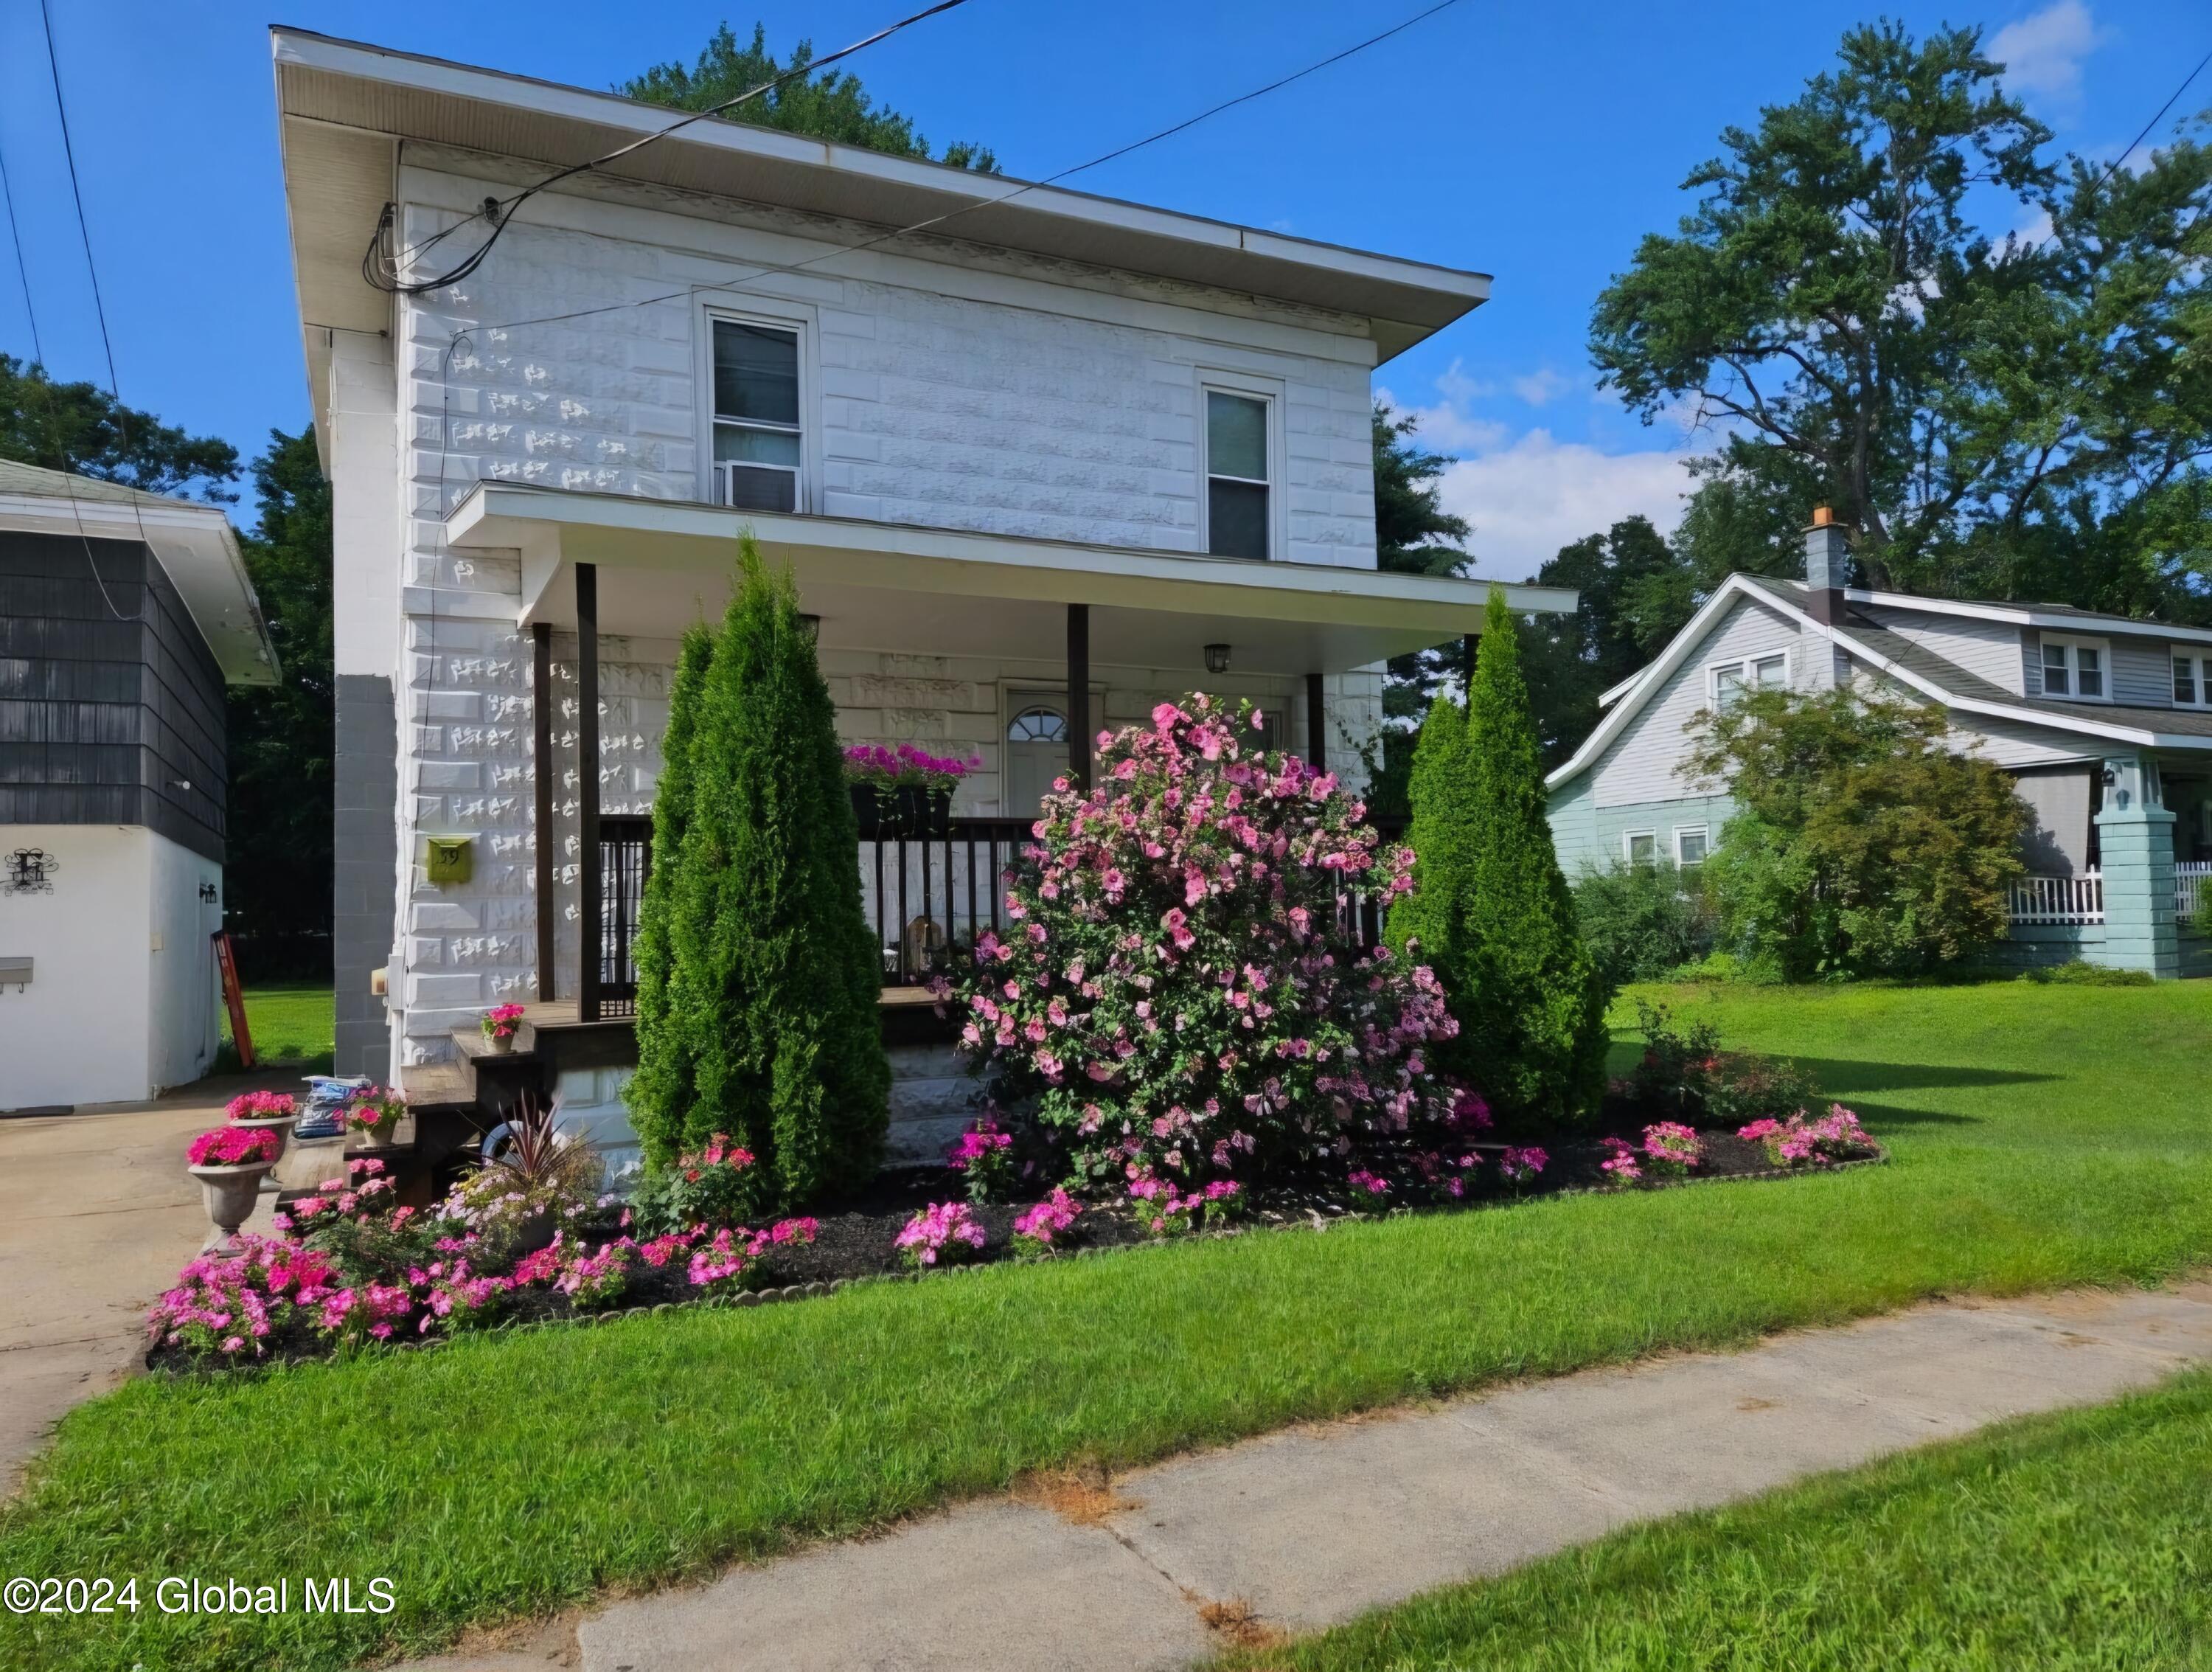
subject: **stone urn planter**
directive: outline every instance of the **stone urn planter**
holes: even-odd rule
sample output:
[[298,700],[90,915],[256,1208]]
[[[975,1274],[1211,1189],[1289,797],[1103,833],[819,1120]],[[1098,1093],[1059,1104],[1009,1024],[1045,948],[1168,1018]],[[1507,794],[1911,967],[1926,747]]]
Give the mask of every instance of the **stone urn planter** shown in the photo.
[[232,1128],[241,1130],[272,1132],[277,1144],[272,1160],[280,1159],[288,1150],[293,1128],[300,1117],[295,1101],[289,1094],[259,1091],[246,1093],[230,1101],[226,1109],[227,1122]]
[[265,1125],[246,1129],[235,1124],[200,1134],[187,1149],[187,1170],[201,1184],[204,1206],[213,1226],[201,1252],[216,1252],[230,1247],[257,1203],[262,1180],[276,1162],[280,1140],[276,1133]]

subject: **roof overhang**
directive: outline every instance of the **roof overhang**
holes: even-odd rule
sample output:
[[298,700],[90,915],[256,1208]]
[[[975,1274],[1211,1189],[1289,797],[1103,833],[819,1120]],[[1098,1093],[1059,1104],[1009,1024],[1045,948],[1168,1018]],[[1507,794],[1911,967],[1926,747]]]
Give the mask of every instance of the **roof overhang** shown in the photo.
[[[1364,321],[1384,361],[1466,314],[1490,295],[1489,275],[1385,256],[997,175],[985,174],[728,121],[703,120],[597,172],[604,177],[894,228],[957,214],[931,235],[1309,307]],[[281,137],[301,315],[312,338],[317,329],[386,330],[390,300],[362,280],[359,267],[383,203],[392,197],[396,143],[417,140],[558,169],[668,127],[676,112],[622,97],[278,27],[271,32]]]
[[280,678],[276,658],[231,523],[222,509],[147,496],[133,501],[0,492],[0,527],[25,532],[147,544],[173,585],[228,684],[251,685],[275,685]]
[[2212,629],[2184,626],[2148,619],[2051,609],[2036,605],[1948,600],[1904,593],[1852,588],[1844,593],[1848,602],[1995,622],[2075,635],[2134,636],[2199,644],[2212,644]]
[[[2170,733],[2100,718],[2085,704],[2079,712],[1960,696],[1919,672],[1882,654],[1845,626],[1832,628],[1789,600],[1735,575],[1715,591],[1655,662],[1606,693],[1601,701],[1613,703],[1573,757],[1547,776],[1547,787],[1556,788],[1577,777],[1595,762],[1650,699],[1694,653],[1717,620],[1736,600],[1746,599],[1794,622],[1813,637],[1827,641],[1954,714],[1996,719],[2133,746],[2203,751],[2212,749],[2212,738]],[[1922,604],[1902,594],[1847,593],[1857,602]]]
[[[1207,644],[1229,644],[1234,672],[1289,674],[1341,672],[1480,631],[1491,583],[1313,564],[1262,562],[822,517],[740,512],[709,506],[485,481],[469,490],[446,524],[453,548],[517,551],[521,568],[520,625],[574,626],[574,567],[581,562],[598,567],[599,630],[606,634],[672,638],[695,620],[717,618],[729,598],[739,537],[750,532],[766,558],[793,571],[805,610],[821,617],[822,642],[836,648],[1059,661],[1069,604],[1090,605],[1091,654],[1100,665],[1199,671]],[[1577,605],[1573,591],[1518,586],[1504,588],[1516,612],[1569,612]],[[411,599],[410,613],[429,613],[432,599]]]

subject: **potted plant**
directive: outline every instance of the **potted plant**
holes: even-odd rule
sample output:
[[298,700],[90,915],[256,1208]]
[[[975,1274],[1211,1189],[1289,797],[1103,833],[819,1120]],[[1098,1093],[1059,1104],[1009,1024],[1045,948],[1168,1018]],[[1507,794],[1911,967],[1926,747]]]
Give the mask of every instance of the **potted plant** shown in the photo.
[[290,1134],[298,1116],[296,1100],[289,1094],[256,1090],[234,1097],[226,1106],[226,1117],[231,1127],[246,1130],[267,1130],[274,1134],[277,1145],[276,1154],[280,1158],[289,1146]]
[[368,1143],[380,1146],[388,1143],[400,1117],[406,1112],[406,1101],[397,1089],[371,1085],[356,1091],[343,1115],[347,1129],[361,1135]]
[[845,750],[848,779],[862,838],[892,836],[938,840],[948,835],[951,794],[957,783],[981,763],[979,757],[964,760],[934,757],[908,742],[893,748],[878,745],[854,745]]
[[256,1203],[261,1179],[276,1160],[280,1140],[276,1132],[265,1127],[228,1125],[204,1133],[193,1140],[187,1151],[188,1171],[201,1183],[204,1205],[214,1228],[201,1249],[204,1253],[228,1249]]
[[480,1018],[480,1029],[489,1051],[496,1055],[506,1055],[513,1052],[520,1023],[525,1012],[525,1006],[510,1003],[496,1006],[483,1012]]

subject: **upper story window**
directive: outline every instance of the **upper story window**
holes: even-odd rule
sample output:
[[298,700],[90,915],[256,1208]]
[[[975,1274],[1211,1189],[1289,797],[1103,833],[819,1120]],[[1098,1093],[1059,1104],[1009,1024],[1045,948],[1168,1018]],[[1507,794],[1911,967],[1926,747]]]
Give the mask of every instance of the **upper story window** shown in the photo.
[[2062,637],[2046,634],[2041,639],[2043,690],[2044,696],[2098,701],[2108,701],[2107,647],[2104,641]]
[[803,505],[801,473],[803,442],[799,382],[799,332],[798,328],[718,318],[713,320],[712,401],[714,500],[744,510],[794,512]]
[[1704,863],[1709,854],[1709,827],[1705,825],[1675,827],[1674,833],[1674,856],[1677,866],[1683,869],[1692,869]]
[[1205,447],[1206,550],[1211,555],[1253,559],[1270,557],[1273,520],[1270,401],[1264,397],[1209,388],[1205,392]]
[[1755,657],[1738,659],[1712,665],[1708,670],[1710,699],[1715,706],[1724,708],[1731,706],[1751,690],[1785,688],[1789,684],[1789,662],[1787,652],[1776,652]]
[[2177,707],[2212,707],[2212,654],[2174,650],[2172,654],[2172,699]]

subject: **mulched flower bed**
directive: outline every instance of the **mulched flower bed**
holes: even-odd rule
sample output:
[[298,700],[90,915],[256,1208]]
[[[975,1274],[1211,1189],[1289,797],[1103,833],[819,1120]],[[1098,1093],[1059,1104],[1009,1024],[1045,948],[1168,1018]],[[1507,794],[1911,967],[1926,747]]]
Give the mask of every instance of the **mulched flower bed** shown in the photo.
[[[689,1282],[681,1260],[658,1269],[641,1266],[623,1298],[612,1307],[575,1307],[567,1296],[545,1287],[517,1288],[507,1298],[491,1329],[595,1322],[687,1305],[756,1306],[824,1294],[860,1281],[911,1279],[893,1246],[899,1230],[925,1205],[961,1197],[961,1179],[946,1169],[919,1168],[884,1173],[865,1191],[825,1204],[814,1213],[820,1227],[812,1243],[777,1246],[763,1256],[754,1290],[733,1297],[704,1301]],[[1515,1193],[1498,1189],[1455,1203],[1397,1206],[1346,1189],[1263,1192],[1236,1225],[1203,1236],[1235,1236],[1254,1231],[1304,1229],[1406,1212],[1458,1213],[1570,1192],[1625,1190],[1602,1170],[1607,1131],[1595,1130],[1546,1142],[1551,1160],[1540,1178]],[[1720,1129],[1700,1129],[1703,1163],[1686,1177],[1650,1179],[1630,1189],[1656,1189],[1717,1181],[1802,1177],[1884,1163],[1887,1153],[1823,1166],[1775,1167],[1762,1146]],[[266,1355],[253,1365],[204,1365],[181,1347],[156,1344],[144,1356],[149,1370],[177,1373],[219,1373],[330,1358],[340,1350],[301,1320],[268,1340]],[[1072,1228],[1057,1239],[1055,1257],[1096,1255],[1119,1249],[1174,1240],[1151,1236],[1123,1203],[1087,1205]],[[1010,1258],[1012,1223],[1026,1202],[974,1208],[987,1240],[970,1261],[939,1268],[954,1273]],[[1641,1119],[1625,1118],[1609,1098],[1606,1127],[1632,1143],[1643,1131]],[[609,1210],[603,1223],[587,1226],[586,1241],[622,1235],[618,1212]],[[441,1345],[444,1336],[392,1343],[413,1347]]]

